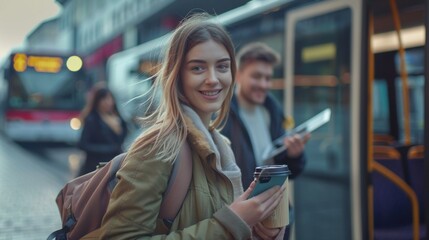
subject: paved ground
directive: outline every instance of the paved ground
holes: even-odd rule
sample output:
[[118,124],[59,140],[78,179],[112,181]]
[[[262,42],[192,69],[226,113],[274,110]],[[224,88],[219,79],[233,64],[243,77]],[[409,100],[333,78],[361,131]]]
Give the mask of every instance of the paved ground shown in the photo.
[[60,217],[55,202],[55,197],[64,184],[71,177],[58,170],[58,167],[51,161],[30,153],[17,146],[12,143],[7,141],[0,135],[0,240],[17,240],[46,239],[51,232],[61,227]]

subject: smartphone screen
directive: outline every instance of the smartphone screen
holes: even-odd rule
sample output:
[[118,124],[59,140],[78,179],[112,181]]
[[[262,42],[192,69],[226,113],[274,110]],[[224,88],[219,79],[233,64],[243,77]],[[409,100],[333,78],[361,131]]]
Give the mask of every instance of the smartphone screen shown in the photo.
[[275,186],[279,186],[281,187],[285,182],[287,178],[287,175],[272,175],[270,176],[262,175],[258,178],[255,188],[249,197],[249,198],[260,194],[261,193]]

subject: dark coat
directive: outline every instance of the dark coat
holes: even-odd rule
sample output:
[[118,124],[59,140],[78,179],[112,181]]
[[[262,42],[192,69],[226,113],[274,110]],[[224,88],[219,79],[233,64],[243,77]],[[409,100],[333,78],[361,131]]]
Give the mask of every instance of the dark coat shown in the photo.
[[[224,135],[229,138],[231,142],[231,146],[235,156],[237,164],[240,168],[242,172],[242,180],[244,189],[247,189],[250,184],[253,180],[253,174],[256,166],[256,162],[252,145],[249,134],[242,120],[239,115],[239,106],[235,94],[232,99],[229,115],[225,126],[221,132]],[[283,127],[284,115],[280,107],[275,101],[272,96],[268,95],[263,105],[268,111],[270,115],[270,132],[272,140],[274,140],[286,133]],[[291,158],[287,157],[287,150],[274,157],[275,164],[287,164],[292,173],[291,178],[296,177],[303,170],[305,163],[305,159],[304,154],[296,158]]]
[[99,162],[107,162],[117,155],[123,152],[122,148],[127,132],[127,126],[125,121],[121,118],[122,134],[118,135],[102,120],[100,115],[96,112],[91,112],[85,120],[78,147],[86,152],[86,159],[84,164],[81,169],[80,174],[81,175],[95,170]]

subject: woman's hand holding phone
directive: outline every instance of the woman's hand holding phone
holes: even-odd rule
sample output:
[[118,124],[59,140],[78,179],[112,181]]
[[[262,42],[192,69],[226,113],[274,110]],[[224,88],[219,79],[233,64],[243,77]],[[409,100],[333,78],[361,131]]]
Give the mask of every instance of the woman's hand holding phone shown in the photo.
[[284,194],[282,193],[285,191],[285,187],[275,186],[253,197],[249,198],[254,189],[256,185],[256,181],[253,181],[247,190],[230,205],[230,209],[238,216],[250,226],[252,227],[259,223],[271,214],[277,206],[282,199]]
[[254,187],[252,192],[249,196],[249,198],[253,197],[262,193],[275,186],[283,186],[285,182],[288,177],[288,175],[268,176],[261,174],[262,175],[257,178],[255,187]]

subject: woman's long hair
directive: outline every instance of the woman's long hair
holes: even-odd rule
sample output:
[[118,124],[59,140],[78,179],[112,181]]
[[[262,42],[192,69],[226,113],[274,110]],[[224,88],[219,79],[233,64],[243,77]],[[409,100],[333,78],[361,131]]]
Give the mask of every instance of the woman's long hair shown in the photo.
[[[154,89],[161,89],[159,104],[156,109],[147,116],[143,118],[143,124],[148,127],[133,144],[130,149],[131,153],[138,151],[149,146],[148,151],[144,153],[148,155],[156,154],[159,159],[173,159],[178,154],[180,147],[186,139],[187,131],[187,127],[184,118],[184,114],[181,106],[181,102],[187,102],[181,90],[182,81],[179,77],[184,64],[187,53],[195,46],[206,41],[212,40],[224,46],[228,52],[231,60],[231,71],[233,82],[228,90],[227,96],[216,116],[209,126],[209,131],[217,128],[224,124],[224,120],[227,116],[232,95],[236,69],[235,56],[233,44],[228,34],[223,27],[209,20],[209,14],[200,14],[192,16],[186,20],[176,29],[171,38],[167,47],[165,57],[160,70],[155,77]],[[152,98],[154,98],[158,90],[152,90]]]

